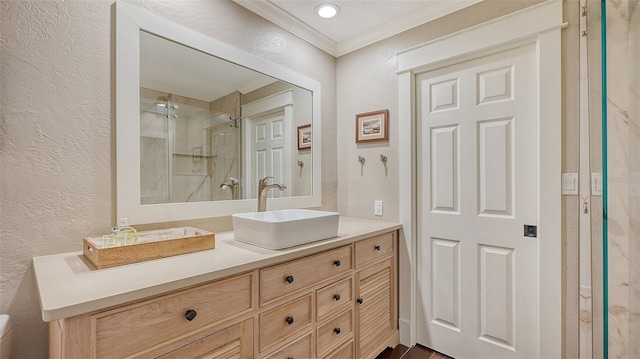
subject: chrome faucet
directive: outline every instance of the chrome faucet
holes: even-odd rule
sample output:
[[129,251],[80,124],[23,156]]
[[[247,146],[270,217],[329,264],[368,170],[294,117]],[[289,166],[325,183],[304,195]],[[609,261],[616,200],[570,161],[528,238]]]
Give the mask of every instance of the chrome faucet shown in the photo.
[[266,211],[267,198],[268,190],[272,188],[277,188],[281,191],[283,191],[287,188],[285,185],[277,184],[268,184],[269,180],[273,178],[269,176],[259,180],[258,191],[258,212],[262,212]]

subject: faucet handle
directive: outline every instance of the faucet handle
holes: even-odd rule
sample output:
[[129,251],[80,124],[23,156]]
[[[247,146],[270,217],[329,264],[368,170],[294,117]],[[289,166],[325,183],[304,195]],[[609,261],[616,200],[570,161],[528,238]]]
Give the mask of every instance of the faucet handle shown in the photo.
[[259,180],[259,185],[264,186],[268,185],[269,179],[273,179],[273,177],[272,176],[268,176],[264,178]]

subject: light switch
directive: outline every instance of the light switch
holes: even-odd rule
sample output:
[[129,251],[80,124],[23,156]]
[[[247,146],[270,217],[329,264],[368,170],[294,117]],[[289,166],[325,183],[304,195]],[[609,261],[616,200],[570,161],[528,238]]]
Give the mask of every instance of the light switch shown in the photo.
[[378,216],[382,216],[383,214],[383,201],[379,200],[375,200],[374,203],[374,215]]
[[602,173],[592,173],[591,176],[591,195],[596,196],[600,196],[602,195],[603,187],[603,182]]
[[561,190],[562,195],[578,195],[579,187],[578,183],[579,179],[578,177],[578,173],[562,173],[562,192]]

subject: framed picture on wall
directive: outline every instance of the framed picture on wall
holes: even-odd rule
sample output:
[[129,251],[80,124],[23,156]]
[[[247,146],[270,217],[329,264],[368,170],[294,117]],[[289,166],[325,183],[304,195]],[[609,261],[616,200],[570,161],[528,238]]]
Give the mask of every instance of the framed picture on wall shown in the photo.
[[298,150],[311,148],[312,136],[311,125],[309,124],[297,127],[298,131]]
[[361,143],[381,141],[388,141],[388,121],[389,113],[388,109],[383,110],[359,114],[356,115],[356,143]]

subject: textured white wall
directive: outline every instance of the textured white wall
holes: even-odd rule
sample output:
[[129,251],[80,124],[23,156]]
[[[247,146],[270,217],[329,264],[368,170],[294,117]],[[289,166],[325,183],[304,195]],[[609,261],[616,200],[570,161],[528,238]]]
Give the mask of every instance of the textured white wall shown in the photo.
[[[338,152],[340,159],[338,166],[338,211],[344,215],[366,218],[380,218],[373,215],[374,199],[384,200],[384,220],[399,220],[398,203],[399,191],[403,190],[398,187],[398,91],[397,60],[396,53],[403,50],[526,7],[541,1],[539,0],[513,1],[495,0],[489,0],[415,28],[338,58],[337,65],[337,77],[338,141]],[[355,115],[388,108],[390,113],[389,132],[389,141],[363,144],[355,144]],[[388,157],[386,168],[380,160],[380,153]],[[365,157],[366,161],[363,167],[357,160],[359,155]]]
[[[112,1],[16,1],[0,1],[2,56],[1,60],[0,175],[0,312],[9,313],[14,321],[14,358],[45,358],[47,351],[47,326],[41,319],[37,291],[31,267],[31,257],[80,249],[82,236],[99,234],[115,223],[114,181],[113,96],[113,80]],[[131,1],[134,5],[301,73],[322,83],[323,187],[323,208],[336,209],[336,128],[335,59],[296,37],[228,0],[194,1]],[[215,230],[229,230],[230,220],[225,219],[193,221],[198,226]]]

